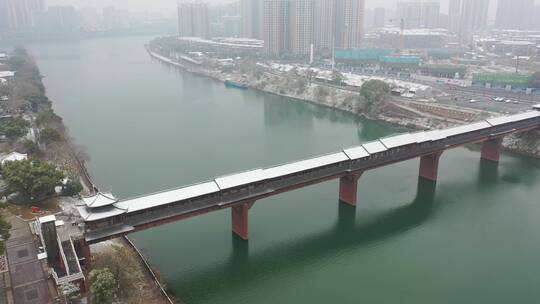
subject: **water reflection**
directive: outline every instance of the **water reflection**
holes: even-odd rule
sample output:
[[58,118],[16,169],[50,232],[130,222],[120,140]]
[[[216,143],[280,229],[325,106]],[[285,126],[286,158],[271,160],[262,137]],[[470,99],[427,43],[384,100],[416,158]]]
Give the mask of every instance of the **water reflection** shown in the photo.
[[291,125],[294,127],[300,126],[306,129],[313,129],[313,114],[309,107],[304,105],[300,105],[296,102],[289,99],[285,99],[281,97],[269,94],[262,95],[264,104],[264,120],[266,126],[283,126],[289,129]]
[[[285,243],[256,254],[249,254],[249,242],[243,241],[236,237],[232,237],[233,252],[227,261],[222,264],[216,265],[186,277],[178,278],[173,282],[175,286],[184,286],[184,297],[194,292],[198,301],[203,302],[205,297],[210,296],[207,286],[212,286],[212,294],[218,294],[229,286],[244,285],[253,282],[263,274],[278,268],[282,271],[295,271],[294,268],[301,267],[317,260],[332,256],[337,253],[361,246],[367,246],[371,243],[398,235],[420,225],[428,219],[433,209],[435,194],[436,183],[419,178],[417,186],[417,194],[411,203],[395,209],[384,214],[370,223],[357,225],[356,220],[356,209],[343,203],[338,203],[338,216],[335,226],[325,232],[321,233],[289,243]],[[206,292],[199,294],[198,290]]]
[[499,164],[493,161],[482,159],[481,158],[479,163],[478,178],[477,183],[479,188],[486,187],[495,184],[499,179]]

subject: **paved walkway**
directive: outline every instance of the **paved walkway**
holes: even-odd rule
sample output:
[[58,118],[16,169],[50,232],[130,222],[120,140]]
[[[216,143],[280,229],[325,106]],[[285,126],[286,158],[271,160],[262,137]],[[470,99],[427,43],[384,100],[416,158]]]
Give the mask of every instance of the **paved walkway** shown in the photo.
[[11,236],[6,245],[7,256],[11,281],[11,288],[13,295],[13,304],[44,304],[49,303],[49,292],[46,277],[42,267],[41,262],[37,260],[37,251],[32,234],[27,223],[14,217],[10,220],[12,227],[10,231]]

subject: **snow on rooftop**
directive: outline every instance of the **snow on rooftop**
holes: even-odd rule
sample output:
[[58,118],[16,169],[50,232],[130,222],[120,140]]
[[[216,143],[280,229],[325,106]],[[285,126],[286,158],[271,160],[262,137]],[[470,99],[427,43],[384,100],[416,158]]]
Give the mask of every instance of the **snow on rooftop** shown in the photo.
[[265,175],[264,170],[260,169],[253,170],[244,172],[216,178],[215,181],[221,190],[226,189],[232,188],[251,183],[260,181],[265,180]]
[[362,145],[368,153],[373,154],[385,151],[388,149],[378,140],[376,140]]
[[417,138],[416,134],[406,133],[407,134],[402,134],[390,137],[380,139],[381,142],[389,149],[401,146],[412,144],[417,142]]
[[89,197],[83,197],[82,199],[85,205],[90,208],[97,208],[111,205],[117,202],[118,200],[111,194],[113,193],[102,193],[101,192]]
[[[423,84],[399,80],[399,79],[388,78],[376,76],[354,74],[352,73],[343,73],[344,80],[342,81],[346,84],[352,86],[360,87],[366,82],[370,80],[379,80],[384,82],[388,84],[393,87],[399,87],[406,88],[410,90],[423,91],[428,91],[431,87]],[[271,63],[270,66],[271,69],[276,70],[283,72],[288,72],[296,68],[300,72],[304,72],[308,70],[311,70],[317,73],[317,77],[324,79],[331,80],[333,71],[329,70],[325,70],[317,68],[307,67],[299,65],[275,63]]]
[[540,116],[540,112],[536,111],[528,111],[530,112],[526,112],[518,114],[508,116],[496,117],[497,118],[488,119],[487,121],[490,125],[495,126],[514,122],[528,119],[538,117]]
[[244,48],[259,49],[263,47],[263,43],[259,40],[249,39],[219,38],[211,39],[213,40],[206,39],[199,37],[179,37],[178,40],[192,42],[205,44],[219,46],[237,47]]
[[370,155],[363,146],[357,146],[359,147],[355,147],[347,149],[346,148],[343,152],[350,158],[348,159],[354,160],[362,158],[367,157]]
[[112,205],[103,207],[98,209],[93,209],[89,208],[84,205],[79,205],[75,207],[78,211],[80,216],[86,221],[90,222],[99,220],[118,215],[125,213],[128,210],[122,209]]
[[329,165],[349,160],[346,154],[342,152],[332,154],[300,161],[295,162],[274,167],[265,169],[266,178],[270,179],[282,176],[293,174],[299,172]]
[[217,192],[220,190],[214,181],[210,181],[177,189],[170,190],[134,198],[124,200],[115,204],[116,207],[123,209],[127,209],[128,213],[139,211],[139,210],[151,208],[187,199],[201,196]]
[[0,71],[0,78],[4,78],[13,77],[15,76],[15,72],[13,71]]
[[12,152],[2,157],[0,162],[3,166],[5,163],[5,162],[14,161],[19,161],[26,160],[28,157],[28,155],[26,154],[16,152]]
[[40,217],[38,219],[40,224],[51,222],[56,222],[56,218],[55,215],[50,215],[46,216]]

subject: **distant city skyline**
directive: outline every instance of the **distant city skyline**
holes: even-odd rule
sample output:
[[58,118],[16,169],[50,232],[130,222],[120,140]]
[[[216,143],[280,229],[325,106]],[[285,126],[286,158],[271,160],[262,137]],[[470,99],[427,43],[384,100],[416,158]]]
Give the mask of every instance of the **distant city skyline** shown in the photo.
[[[102,8],[106,6],[115,6],[119,8],[127,8],[134,11],[144,11],[157,12],[169,17],[175,17],[176,13],[177,3],[185,0],[46,0],[47,5],[71,5],[79,8],[86,7],[93,7]],[[366,9],[373,9],[378,7],[382,7],[390,9],[396,9],[398,1],[438,1],[436,0],[366,0]],[[489,21],[494,22],[498,0],[490,0],[490,7],[488,17]],[[213,5],[237,2],[239,0],[199,0]],[[441,7],[441,13],[446,14],[448,11],[448,6],[449,0],[439,0]],[[535,0],[535,4],[540,4],[540,0]]]
[[[88,6],[94,6],[98,7],[109,6],[116,6],[124,8],[130,8],[134,10],[148,10],[174,14],[175,12],[176,4],[182,0],[89,0],[47,0],[48,5],[71,5],[79,7]],[[371,9],[378,7],[395,8],[399,0],[366,0],[366,8]],[[238,0],[201,0],[204,2],[208,2],[209,4],[232,3]],[[446,12],[448,8],[448,0],[441,0],[441,11]],[[491,1],[495,2],[498,0],[493,0]]]

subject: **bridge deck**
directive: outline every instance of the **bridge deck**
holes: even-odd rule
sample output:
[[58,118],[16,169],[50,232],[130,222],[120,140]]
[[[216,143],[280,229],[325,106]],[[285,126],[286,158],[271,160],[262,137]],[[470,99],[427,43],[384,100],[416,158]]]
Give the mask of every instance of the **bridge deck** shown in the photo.
[[233,204],[250,200],[255,200],[323,181],[343,176],[351,172],[359,172],[467,144],[480,142],[495,137],[536,128],[540,125],[540,111],[532,111],[514,115],[494,118],[471,124],[446,129],[402,134],[381,139],[331,154],[263,169],[258,169],[216,178],[214,180],[190,186],[119,201],[99,208],[92,208],[85,205],[77,207],[87,224],[87,239],[90,243],[107,237],[135,231],[140,227],[170,218],[178,219],[228,207]]

